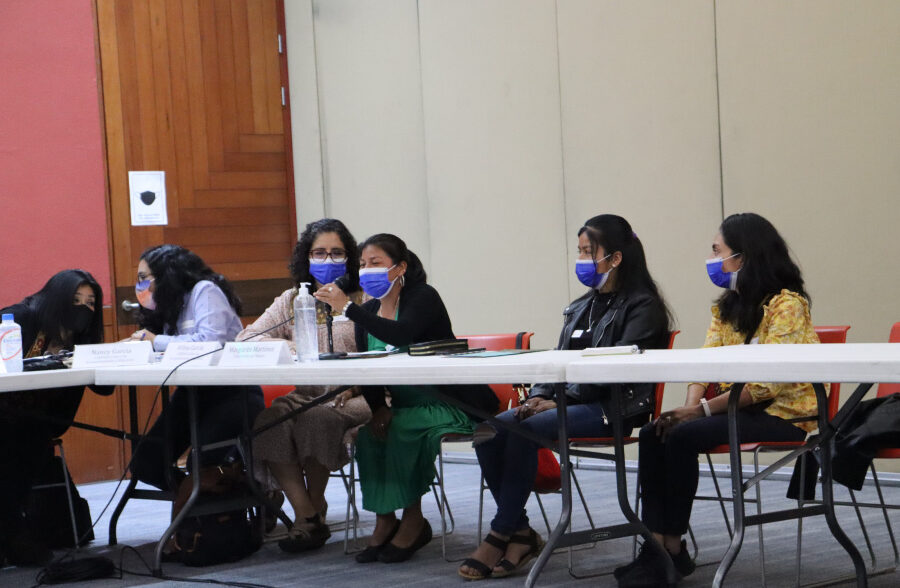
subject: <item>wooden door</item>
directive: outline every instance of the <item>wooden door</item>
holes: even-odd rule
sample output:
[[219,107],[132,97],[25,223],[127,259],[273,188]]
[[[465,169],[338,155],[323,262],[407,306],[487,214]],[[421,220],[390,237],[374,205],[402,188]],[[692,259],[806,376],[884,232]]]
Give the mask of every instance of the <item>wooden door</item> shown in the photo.
[[[136,329],[132,316],[121,309],[122,300],[133,300],[138,259],[142,251],[153,244],[174,243],[193,250],[215,270],[230,279],[243,302],[246,317],[258,316],[289,283],[287,266],[296,235],[291,166],[289,114],[287,107],[286,57],[283,50],[283,5],[281,0],[96,0],[109,190],[110,237],[114,287],[115,337],[124,338]],[[128,171],[161,170],[166,174],[168,226],[134,227],[130,224]],[[145,411],[155,391],[148,390],[141,394]],[[119,391],[119,411],[128,410]]]

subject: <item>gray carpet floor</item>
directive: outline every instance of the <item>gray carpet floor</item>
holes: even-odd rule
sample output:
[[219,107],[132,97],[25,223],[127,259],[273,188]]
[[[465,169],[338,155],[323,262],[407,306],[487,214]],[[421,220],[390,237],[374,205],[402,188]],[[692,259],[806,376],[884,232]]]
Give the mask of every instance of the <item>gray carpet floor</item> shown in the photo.
[[[237,563],[195,569],[178,564],[165,564],[163,571],[169,580],[126,573],[122,579],[94,580],[81,586],[189,586],[178,578],[198,580],[211,579],[227,582],[249,582],[270,586],[460,586],[466,583],[455,575],[457,564],[445,562],[441,555],[440,516],[434,499],[427,495],[422,508],[435,530],[435,539],[404,564],[357,564],[343,549],[343,515],[347,497],[340,480],[333,480],[328,488],[329,520],[334,532],[330,541],[318,551],[297,555],[282,554],[275,541],[269,540],[258,552]],[[98,519],[95,541],[75,555],[107,555],[129,572],[148,573],[137,554],[150,561],[155,541],[166,527],[170,512],[166,503],[136,500],[128,504],[118,526],[119,546],[107,547],[109,510]],[[476,546],[479,469],[463,457],[460,463],[446,464],[447,492],[456,522],[455,531],[446,537],[448,556],[462,559]],[[802,583],[814,583],[852,573],[851,560],[830,534],[822,516],[804,521]],[[680,586],[709,586],[729,539],[717,503],[697,502],[692,517],[693,530],[699,544],[698,567]],[[768,586],[793,586],[796,548],[796,521],[766,525],[765,546]],[[613,473],[587,467],[577,471],[596,525],[623,523],[615,498]],[[631,559],[632,540],[618,539],[575,550],[572,556],[579,573],[607,572]],[[730,586],[760,586],[759,545],[756,530],[749,528],[743,548],[725,583]],[[542,586],[615,586],[612,575],[577,580],[567,572],[568,554],[560,551],[551,558],[537,585]],[[891,566],[893,557],[881,513],[871,508],[863,514],[875,547],[879,567]],[[117,487],[114,482],[80,485],[80,493],[89,501],[93,516],[98,518]],[[23,587],[34,585],[37,569],[8,568],[0,570],[0,586]],[[841,525],[870,564],[855,513],[848,508],[838,508]],[[783,498],[787,483],[770,480],[763,485],[766,510],[790,507],[792,503]],[[900,586],[900,571],[870,577],[869,586]],[[546,538],[546,530],[533,496],[528,507],[534,528]],[[549,495],[543,498],[551,522],[559,516],[559,496]],[[363,539],[375,523],[372,513],[361,512],[360,535]],[[522,585],[525,573],[506,579],[488,580],[488,585]],[[584,512],[576,503],[573,528],[587,528]],[[900,488],[887,488],[888,499],[900,503]],[[703,477],[699,492],[712,493],[711,478]],[[866,487],[861,494],[864,500],[874,500],[874,490]],[[847,489],[836,487],[837,499],[848,499]],[[489,519],[493,503],[488,493],[484,502]],[[900,524],[900,513],[893,511],[892,523]]]

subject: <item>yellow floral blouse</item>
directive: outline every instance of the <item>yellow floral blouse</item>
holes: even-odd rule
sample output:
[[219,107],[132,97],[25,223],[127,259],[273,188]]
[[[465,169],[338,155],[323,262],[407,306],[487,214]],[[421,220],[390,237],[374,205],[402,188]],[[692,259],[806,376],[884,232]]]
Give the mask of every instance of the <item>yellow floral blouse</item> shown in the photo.
[[[807,299],[798,294],[785,289],[773,297],[764,308],[764,316],[751,342],[762,344],[793,344],[820,343],[811,321]],[[765,409],[767,413],[785,419],[813,416],[817,414],[817,404],[814,390],[811,383],[748,383],[747,388],[755,403],[771,399],[772,403]],[[712,347],[744,344],[745,335],[735,330],[732,325],[721,320],[717,306],[712,306],[712,318],[703,347]],[[792,423],[808,432],[815,430],[818,426],[816,421]],[[719,393],[730,388],[730,383],[719,383]]]

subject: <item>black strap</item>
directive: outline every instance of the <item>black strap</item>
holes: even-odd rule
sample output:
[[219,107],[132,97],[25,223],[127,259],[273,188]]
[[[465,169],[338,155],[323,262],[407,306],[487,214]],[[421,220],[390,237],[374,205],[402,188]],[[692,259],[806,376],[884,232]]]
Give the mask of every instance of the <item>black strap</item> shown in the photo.
[[523,349],[523,343],[524,335],[527,333],[523,332],[520,332],[516,334],[515,349]]

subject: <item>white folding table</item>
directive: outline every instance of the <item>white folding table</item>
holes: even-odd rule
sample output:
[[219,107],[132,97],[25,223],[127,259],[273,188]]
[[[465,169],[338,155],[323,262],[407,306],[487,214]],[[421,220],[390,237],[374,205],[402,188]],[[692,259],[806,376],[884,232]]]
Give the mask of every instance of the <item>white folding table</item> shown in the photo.
[[[415,357],[402,354],[376,358],[330,360],[268,367],[229,367],[185,365],[173,373],[171,367],[160,365],[136,366],[95,369],[94,380],[99,385],[129,385],[132,408],[132,430],[137,426],[134,410],[135,386],[185,386],[188,392],[189,418],[191,429],[191,447],[198,448],[196,386],[237,385],[324,385],[342,387],[316,399],[321,402],[333,397],[349,385],[435,385],[513,383],[558,383],[564,380],[567,365],[579,356],[577,351],[544,351],[488,357],[438,356]],[[199,492],[199,476],[194,476],[192,493],[180,512],[171,523],[157,544],[154,573],[161,573],[161,555],[166,542],[195,503]],[[169,495],[158,491],[136,490],[133,478],[113,514],[110,525],[110,543],[115,544],[115,525],[129,497],[157,498]],[[191,466],[195,472],[199,469],[199,453],[193,450]],[[131,430],[136,436],[141,431]]]
[[[745,526],[824,513],[832,533],[853,560],[858,585],[866,586],[865,566],[856,548],[842,531],[835,518],[831,484],[830,441],[842,423],[874,383],[900,381],[900,344],[877,343],[873,344],[811,345],[746,345],[684,350],[649,350],[642,354],[585,358],[571,362],[566,371],[566,380],[571,383],[698,382],[814,382],[819,406],[819,435],[810,438],[803,447],[788,454],[746,482],[742,480],[736,414],[739,394],[730,393],[728,407],[731,467],[734,502],[735,531],[728,549],[717,570],[713,585],[721,586],[741,547]],[[804,453],[818,451],[821,455],[823,499],[822,505],[745,517],[743,493],[773,471]],[[827,421],[827,403],[823,382],[861,383],[831,422]],[[564,513],[552,538],[563,534],[571,509]],[[629,510],[626,497],[622,505],[623,511]],[[623,492],[624,477],[619,484],[619,493]],[[540,559],[532,570],[539,572]]]

